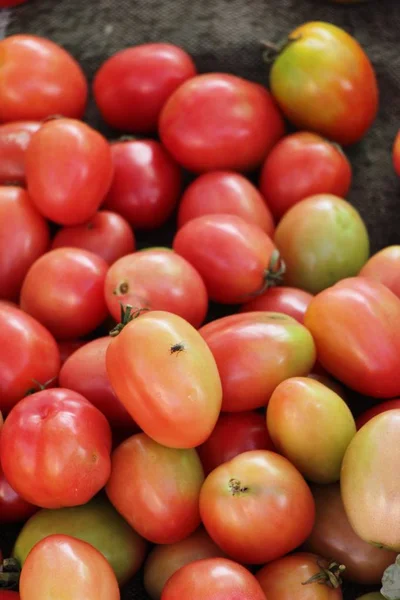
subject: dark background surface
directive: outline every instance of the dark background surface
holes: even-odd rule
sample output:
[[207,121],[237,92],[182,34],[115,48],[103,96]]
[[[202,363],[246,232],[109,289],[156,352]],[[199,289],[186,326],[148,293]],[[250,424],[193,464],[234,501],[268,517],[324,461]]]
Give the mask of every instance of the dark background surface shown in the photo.
[[[323,20],[339,25],[356,37],[366,50],[377,71],[381,94],[380,111],[374,126],[362,142],[346,151],[353,164],[354,178],[349,200],[359,209],[368,226],[373,251],[388,245],[400,243],[400,183],[393,171],[391,160],[391,150],[394,138],[400,126],[400,54],[399,50],[400,6],[399,0],[375,0],[357,5],[333,5],[327,0],[32,0],[27,4],[14,9],[10,13],[6,34],[24,32],[45,36],[62,45],[78,59],[90,79],[104,60],[116,51],[131,45],[153,41],[166,41],[180,45],[192,54],[200,72],[215,70],[234,73],[262,83],[267,83],[268,73],[262,61],[259,40],[264,39],[278,41],[293,28],[306,21]],[[150,237],[140,237],[140,245],[169,243],[172,229],[168,226]],[[138,577],[122,593],[123,600],[144,599],[146,597]],[[87,120],[108,135],[114,136],[101,122],[92,102],[87,111]],[[345,586],[345,600],[353,600],[361,593],[361,589]]]

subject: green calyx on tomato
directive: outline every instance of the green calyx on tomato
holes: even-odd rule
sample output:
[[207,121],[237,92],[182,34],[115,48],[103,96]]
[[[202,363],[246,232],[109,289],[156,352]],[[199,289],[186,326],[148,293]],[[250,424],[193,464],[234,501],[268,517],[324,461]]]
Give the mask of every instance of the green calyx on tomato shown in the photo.
[[120,322],[108,333],[112,337],[116,337],[122,330],[126,325],[141,315],[144,312],[146,312],[150,309],[146,308],[142,308],[138,309],[134,308],[130,305],[125,306],[121,303],[121,311]]
[[274,61],[276,57],[294,42],[299,40],[301,36],[297,35],[295,36],[289,35],[279,42],[275,43],[266,40],[262,40],[261,44],[264,50],[262,55],[265,63],[270,64]]
[[233,496],[237,496],[243,494],[244,494],[250,490],[247,486],[242,486],[241,482],[237,479],[233,478],[231,478],[228,485],[230,491],[232,495]]
[[317,565],[321,570],[306,581],[302,585],[306,585],[317,582],[320,584],[326,585],[331,588],[335,589],[339,588],[342,584],[341,574],[345,571],[346,567],[342,564],[340,564],[334,561],[330,562],[326,568],[317,560]]
[[56,381],[57,377],[53,377],[44,383],[43,384],[36,380],[37,379],[32,379],[32,383],[34,384],[34,387],[29,388],[25,393],[25,397],[33,394],[39,391],[42,391],[46,389],[55,381]]
[[286,271],[286,267],[285,263],[281,257],[278,250],[273,250],[270,261],[267,269],[265,269],[264,276],[264,280],[263,284],[259,290],[250,295],[250,297],[255,297],[260,295],[270,288],[279,285],[282,281],[284,275]]

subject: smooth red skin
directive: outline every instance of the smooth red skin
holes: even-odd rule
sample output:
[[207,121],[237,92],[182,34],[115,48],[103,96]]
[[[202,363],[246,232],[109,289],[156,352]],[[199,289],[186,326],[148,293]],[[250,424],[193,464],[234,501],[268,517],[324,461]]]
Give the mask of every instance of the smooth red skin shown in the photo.
[[396,398],[377,404],[361,414],[356,420],[356,426],[358,430],[375,416],[384,412],[395,409],[400,409],[400,398]]
[[393,161],[393,165],[396,173],[400,178],[400,129],[398,133],[397,133],[393,147],[392,155]]
[[293,205],[310,196],[322,193],[330,193],[345,199],[351,186],[352,170],[349,161],[340,149],[320,136],[310,132],[298,132],[285,137],[279,141],[269,154],[262,168],[260,179],[260,189],[275,218],[279,220]]
[[214,171],[199,176],[187,187],[180,202],[178,214],[178,228],[182,227],[185,223],[197,217],[207,214],[223,213],[236,215],[248,222],[259,226],[272,238],[275,227],[272,215],[264,199],[255,186],[241,174],[228,171]]
[[167,151],[160,143],[154,140],[132,140],[113,143],[111,149],[114,172],[112,183],[104,203],[104,207],[121,215],[135,228],[146,229],[153,229],[163,224],[171,214],[180,195],[182,184],[182,171]]
[[14,591],[0,590],[0,600],[20,600],[20,595],[16,592]]
[[[153,310],[164,310],[181,316],[196,328],[200,327],[206,316],[208,305],[208,297],[205,285],[201,277],[191,264],[178,254],[168,249],[158,248],[145,250],[125,256],[111,266],[107,273],[105,284],[105,296],[108,308],[112,316],[119,321],[121,309],[119,304],[130,305],[136,308],[147,308]],[[120,293],[121,285],[126,283],[130,287],[126,293]]]
[[46,253],[35,262],[29,270],[26,276],[21,290],[20,303],[21,308],[42,323],[58,340],[69,339],[74,339],[85,335],[92,331],[103,322],[108,313],[104,297],[104,282],[108,266],[102,258],[85,250],[74,248],[59,248]]
[[274,287],[269,289],[263,294],[248,302],[241,307],[240,312],[266,311],[283,313],[292,317],[302,324],[304,321],[304,316],[313,296],[307,292],[296,288],[286,287]]
[[25,34],[20,34],[7,37],[0,41],[1,68],[0,73],[0,122],[35,120],[39,121],[53,115],[60,115],[71,118],[81,118],[85,110],[88,92],[88,87],[84,73],[75,59],[64,49],[50,40],[37,36]]
[[50,243],[50,236],[48,224],[35,207],[26,191],[19,187],[7,186],[0,186],[0,299],[17,300],[19,295],[22,284],[27,272],[36,259],[46,252]]
[[199,600],[267,600],[260,586],[254,576],[244,567],[228,559],[222,558],[209,558],[193,562],[179,569],[168,581],[162,592],[161,600],[181,600],[185,598],[195,598]]
[[12,182],[25,185],[25,153],[32,136],[40,127],[42,123],[35,121],[22,121],[18,122],[13,122],[0,125],[0,184]]
[[38,210],[47,218],[60,225],[67,226],[83,224],[93,217],[108,192],[113,177],[113,165],[110,147],[106,139],[98,132],[80,121],[74,119],[56,118],[47,122],[33,135],[25,156],[25,163],[28,191]]
[[188,222],[177,232],[173,241],[173,249],[191,263],[203,278],[210,299],[221,303],[234,304],[246,301],[253,294],[263,288],[265,275],[268,269],[272,253],[276,248],[273,242],[265,232],[257,226],[246,222],[242,218],[235,215],[223,214],[212,214],[199,217]]
[[57,342],[60,354],[61,365],[63,365],[66,361],[74,352],[87,343],[85,340],[81,340],[69,340],[61,341]]
[[1,463],[5,476],[13,488],[27,501],[42,508],[58,508],[83,504],[87,502],[107,483],[111,470],[111,432],[109,424],[103,414],[81,395],[73,391],[61,388],[42,391],[25,398],[14,407],[4,424],[0,440],[0,453]]
[[274,99],[265,88],[242,78],[223,73],[209,73],[194,77],[180,86],[171,96],[161,112],[159,124],[159,133],[163,143],[179,163],[190,171],[201,173],[213,170],[228,170],[249,171],[259,166],[271,149],[284,133],[285,126]]
[[385,248],[372,256],[362,268],[358,276],[366,277],[380,282],[387,287],[400,299],[400,245],[386,247]]
[[400,300],[387,288],[381,283],[361,277],[344,279],[317,295],[310,304],[305,317],[305,325],[313,336],[317,349],[318,360],[336,378],[349,387],[363,394],[378,398],[388,398],[400,395],[400,331],[398,325],[400,321]]
[[0,523],[1,525],[9,523],[19,523],[24,522],[36,512],[38,508],[24,500],[11,486],[6,479],[0,465]]
[[13,406],[26,395],[27,391],[33,387],[35,381],[44,384],[58,376],[60,368],[60,356],[56,341],[49,331],[35,319],[18,308],[4,303],[0,303],[0,409],[5,417]]

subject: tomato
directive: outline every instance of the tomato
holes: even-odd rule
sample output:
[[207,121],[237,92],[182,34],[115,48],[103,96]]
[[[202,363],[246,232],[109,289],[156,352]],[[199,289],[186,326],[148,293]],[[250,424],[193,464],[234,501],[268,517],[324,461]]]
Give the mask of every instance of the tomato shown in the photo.
[[108,266],[102,258],[88,251],[76,248],[60,248],[51,251],[40,257],[30,268],[24,281],[21,292],[20,303],[22,309],[33,316],[49,329],[57,339],[72,339],[85,335],[95,329],[107,317],[107,310],[104,298],[104,282]]
[[361,276],[376,280],[381,282],[400,298],[400,245],[393,245],[385,248],[373,255],[362,268],[359,274]]
[[151,229],[161,226],[171,214],[180,195],[182,184],[182,174],[180,168],[161,144],[157,141],[144,139],[118,142],[112,144],[111,149],[114,171],[113,180],[105,201],[104,206],[110,210],[120,214],[135,228]]
[[378,108],[378,86],[373,68],[366,54],[356,40],[343,30],[333,24],[322,22],[308,22],[295,29],[288,37],[288,42],[275,60],[270,72],[270,84],[272,92],[284,114],[297,128],[314,131],[341,144],[353,144],[363,137],[374,121]]
[[[178,448],[192,448],[201,444],[208,438],[218,419],[222,400],[222,388],[217,366],[211,351],[201,336],[190,324],[180,317],[164,311],[151,311],[140,316],[127,325],[108,347],[106,355],[106,367],[111,384],[120,400],[142,430],[160,444]],[[192,419],[195,406],[196,418]]]
[[118,583],[110,565],[101,553],[88,543],[66,535],[51,535],[38,543],[32,550],[26,560],[21,572],[20,585],[21,599],[26,600],[34,600],[52,598],[85,598],[85,600],[120,600],[120,594]]
[[32,317],[15,307],[0,302],[0,409],[5,416],[17,402],[27,394],[37,382],[43,384],[57,377],[60,369],[60,356],[56,342],[48,330]]
[[205,325],[200,332],[212,352],[217,364],[222,384],[223,392],[222,410],[237,412],[266,406],[272,393],[279,383],[290,377],[306,375],[310,372],[315,361],[315,347],[312,337],[306,328],[290,317],[279,313],[251,312],[224,317]]
[[20,595],[15,591],[5,590],[1,590],[0,588],[0,600],[20,600]]
[[[0,465],[0,524],[11,523],[19,523],[25,521],[38,510],[35,506],[25,501],[11,486],[6,479]],[[0,414],[0,422],[1,420],[1,412]],[[0,423],[0,431],[1,429],[1,421]]]
[[57,345],[60,353],[61,365],[63,365],[66,361],[74,352],[87,343],[85,340],[81,340],[77,339],[78,340],[71,340],[59,341]]
[[185,223],[197,217],[207,214],[221,213],[237,215],[252,224],[257,225],[272,237],[274,230],[274,222],[270,211],[264,199],[255,186],[241,174],[229,171],[214,171],[197,177],[186,189],[180,202],[178,216],[178,228],[182,227]]
[[308,197],[316,194],[327,193],[345,198],[350,188],[352,173],[351,165],[346,157],[339,147],[334,144],[315,134],[307,132],[298,132],[285,137],[276,145],[268,156],[262,168],[260,180],[260,189],[276,219],[280,219],[292,206]]
[[305,316],[305,325],[311,333],[316,343],[318,358],[322,365],[334,376],[349,387],[363,394],[379,398],[389,398],[400,394],[400,332],[398,326],[400,319],[400,300],[388,289],[378,282],[358,277],[347,279],[324,291],[312,300]]
[[105,485],[110,473],[111,430],[104,415],[81,395],[66,389],[59,388],[40,391],[20,401],[9,414],[3,426],[0,441],[0,453],[1,463],[5,476],[16,492],[29,502],[43,508],[57,508],[80,505],[88,501]]
[[17,300],[26,273],[35,260],[47,251],[50,241],[49,229],[46,222],[33,205],[26,191],[21,188],[8,186],[0,186],[0,298],[12,300]]
[[81,225],[92,218],[103,201],[112,181],[113,167],[110,146],[102,135],[84,123],[73,119],[56,118],[48,121],[34,134],[26,152],[25,159],[26,176],[29,194],[39,211],[47,218],[61,225]]
[[267,600],[261,588],[253,575],[245,567],[225,558],[208,558],[191,563],[178,570],[168,581],[162,592],[161,600],[179,600],[183,598],[196,598],[196,600],[245,600]]
[[314,294],[334,284],[339,280],[357,275],[369,256],[369,239],[366,227],[358,211],[345,200],[329,194],[319,194],[306,199],[292,207],[281,220],[275,232],[274,241],[286,266],[284,281],[286,285],[300,288]]
[[241,312],[265,311],[282,313],[291,316],[299,322],[303,324],[305,312],[313,296],[309,293],[299,289],[281,286],[270,288],[264,293],[249,301],[241,307]]
[[21,121],[17,122],[13,122],[0,125],[0,184],[14,183],[25,184],[25,153],[33,134],[40,128],[41,123],[36,121]]
[[184,83],[172,94],[161,112],[159,124],[159,133],[162,141],[178,162],[190,171],[203,172],[214,170],[228,170],[249,171],[259,166],[273,146],[284,133],[284,122],[270,93],[260,85],[230,74],[220,73],[207,73],[192,78]]
[[374,417],[379,414],[388,410],[396,409],[400,409],[400,398],[396,399],[392,399],[378,404],[372,407],[364,412],[356,419],[356,424],[358,430],[366,423]]
[[344,400],[346,400],[347,392],[342,384],[328,375],[318,372],[314,372],[318,370],[316,369],[317,363],[313,368],[313,372],[308,375],[308,377],[315,380],[319,382],[330,389],[334,392]]
[[113,317],[117,320],[120,315],[120,304],[129,304],[136,308],[147,308],[153,310],[164,310],[181,316],[196,328],[200,326],[205,319],[208,307],[208,299],[206,287],[200,275],[185,258],[167,248],[151,248],[128,255],[117,261],[108,271],[105,282],[105,296],[108,308]]
[[0,41],[0,53],[2,57],[0,73],[0,122],[32,120],[40,120],[53,115],[61,115],[73,118],[81,118],[85,110],[88,91],[87,83],[81,67],[69,53],[61,47],[48,39],[28,34],[19,34],[6,37]]
[[400,178],[400,130],[399,130],[396,136],[393,147],[393,165],[396,173]]
[[104,120],[113,127],[125,131],[136,133],[153,133],[157,131],[159,115],[165,103],[169,97],[182,83],[196,74],[196,68],[190,56],[182,49],[172,44],[166,43],[147,43],[119,51],[104,62],[96,74],[93,86],[95,100]]
[[217,545],[235,560],[248,564],[261,564],[284,555],[299,546],[309,535],[313,527],[315,510],[313,498],[310,489],[297,469],[285,458],[273,452],[265,450],[255,450],[242,453],[231,460],[219,466],[207,476],[200,493],[200,513],[204,526]]

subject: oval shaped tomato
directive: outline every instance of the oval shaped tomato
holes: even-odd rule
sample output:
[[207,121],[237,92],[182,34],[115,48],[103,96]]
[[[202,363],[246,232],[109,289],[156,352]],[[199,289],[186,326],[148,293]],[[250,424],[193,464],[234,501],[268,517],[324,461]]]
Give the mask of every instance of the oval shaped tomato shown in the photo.
[[392,399],[378,404],[372,407],[361,414],[356,420],[357,430],[361,428],[367,422],[377,415],[388,410],[396,409],[400,409],[400,398],[396,399]]
[[7,184],[11,182],[25,185],[25,153],[33,134],[40,128],[41,123],[37,121],[20,121],[18,122],[13,122],[0,125],[0,184]]
[[199,173],[214,170],[230,170],[247,171],[258,167],[268,153],[284,132],[284,122],[270,93],[260,85],[230,74],[220,73],[207,73],[192,78],[184,83],[170,96],[160,115],[159,132],[162,142],[180,164],[191,171]]
[[[36,512],[38,508],[24,500],[11,486],[5,477],[0,464],[0,524],[24,522]],[[0,414],[0,431],[2,422],[1,413]]]
[[400,394],[400,332],[398,326],[400,319],[400,301],[390,290],[380,283],[360,277],[347,279],[324,291],[314,298],[311,302],[305,316],[305,325],[311,333],[316,343],[318,358],[322,365],[339,380],[351,388],[363,394],[379,398],[389,398]]
[[399,130],[396,136],[393,147],[392,154],[393,165],[396,173],[400,178],[400,130]]
[[259,311],[227,316],[207,324],[201,328],[200,332],[212,352],[217,364],[222,384],[223,392],[222,410],[236,412],[266,406],[272,393],[279,383],[290,377],[306,375],[311,371],[316,359],[314,341],[306,328],[287,315]]
[[297,320],[298,322],[303,323],[305,313],[313,296],[307,292],[294,288],[280,286],[267,289],[267,291],[244,304],[241,308],[240,312],[266,311],[286,314]]
[[80,505],[88,501],[104,486],[110,475],[111,430],[105,416],[81,395],[67,389],[57,388],[38,392],[20,401],[9,414],[2,429],[0,444],[1,465],[5,475],[11,486],[27,501],[42,508],[57,508]]
[[222,400],[222,387],[216,363],[210,349],[199,333],[190,324],[180,317],[164,311],[151,311],[140,316],[127,325],[108,347],[106,357],[106,365],[111,384],[120,400],[142,430],[160,444],[177,448],[192,448],[202,443],[208,438],[218,419]]
[[385,248],[375,254],[368,260],[359,273],[360,276],[379,281],[387,287],[400,298],[400,245],[393,245]]
[[207,476],[200,493],[200,512],[203,523],[212,539],[233,559],[248,564],[261,564],[284,555],[303,543],[313,528],[315,510],[314,501],[310,490],[302,476],[287,459],[273,452],[262,450],[255,450],[240,454],[230,461],[219,466]]
[[284,114],[298,128],[317,132],[341,144],[351,144],[360,140],[374,121],[378,108],[378,86],[373,68],[366,54],[356,40],[342,29],[332,24],[323,22],[308,22],[295,29],[288,37],[288,42],[275,61],[270,72],[270,84],[272,92]]

